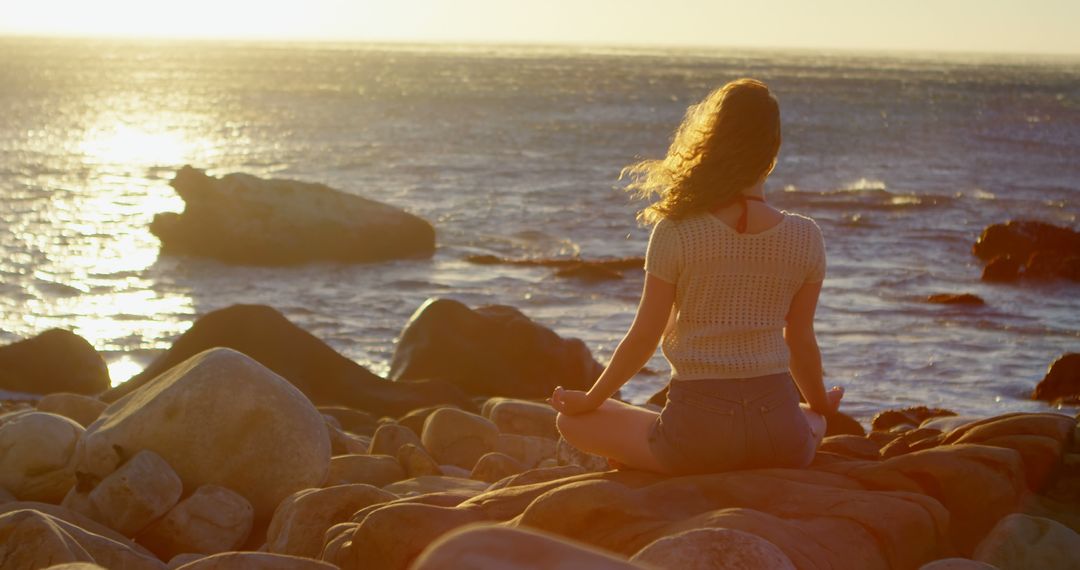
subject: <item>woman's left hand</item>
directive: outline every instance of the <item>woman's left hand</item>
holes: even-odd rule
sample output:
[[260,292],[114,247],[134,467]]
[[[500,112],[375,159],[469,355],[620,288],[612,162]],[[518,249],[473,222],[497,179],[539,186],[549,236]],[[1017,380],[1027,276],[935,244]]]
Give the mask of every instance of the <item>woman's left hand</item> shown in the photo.
[[549,402],[555,410],[561,413],[569,415],[576,415],[592,411],[599,407],[599,404],[595,403],[591,400],[586,392],[577,390],[566,390],[560,386],[555,388]]

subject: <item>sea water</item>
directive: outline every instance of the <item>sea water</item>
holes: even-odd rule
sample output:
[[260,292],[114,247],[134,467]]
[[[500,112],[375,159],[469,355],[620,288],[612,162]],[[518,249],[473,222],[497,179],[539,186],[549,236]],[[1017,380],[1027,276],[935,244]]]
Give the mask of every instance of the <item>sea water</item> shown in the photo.
[[[643,255],[649,231],[633,220],[638,207],[620,188],[619,169],[639,159],[662,156],[686,107],[728,80],[752,76],[768,83],[781,103],[784,143],[766,192],[773,205],[816,218],[826,237],[829,267],[816,320],[828,383],[846,386],[845,410],[864,420],[883,408],[925,404],[977,415],[1049,408],[1026,398],[1054,357],[1080,349],[1080,285],[1068,282],[985,284],[970,247],[987,224],[1031,218],[1077,229],[1080,192],[1080,62],[1074,59],[751,51],[374,45],[323,45],[0,38],[0,342],[10,342],[56,327],[72,328],[101,351],[118,383],[158,355],[201,314],[236,303],[268,303],[342,353],[385,376],[396,337],[415,309],[428,297],[450,297],[471,305],[510,304],[563,336],[579,337],[605,363],[633,318],[644,274],[631,270],[622,280],[594,283],[558,278],[547,267],[475,266],[464,259],[475,253],[517,258],[605,258]],[[155,213],[184,209],[168,181],[186,163],[219,175],[235,171],[318,182],[404,208],[432,221],[439,235],[434,258],[361,265],[319,263],[293,267],[246,267],[193,258],[161,256],[148,226]],[[660,354],[623,391],[631,401],[642,401],[665,383],[668,368]],[[983,307],[928,304],[927,294],[967,292],[985,298]]]

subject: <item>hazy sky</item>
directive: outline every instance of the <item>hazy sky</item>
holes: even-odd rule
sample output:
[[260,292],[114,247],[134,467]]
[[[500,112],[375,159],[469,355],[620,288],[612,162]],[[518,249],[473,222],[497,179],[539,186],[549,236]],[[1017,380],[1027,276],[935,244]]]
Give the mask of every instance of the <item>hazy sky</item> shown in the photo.
[[1080,54],[1080,0],[747,0],[736,2],[721,0],[187,0],[0,0],[0,34],[92,35],[265,39],[525,43],[824,48],[890,50],[1048,53]]

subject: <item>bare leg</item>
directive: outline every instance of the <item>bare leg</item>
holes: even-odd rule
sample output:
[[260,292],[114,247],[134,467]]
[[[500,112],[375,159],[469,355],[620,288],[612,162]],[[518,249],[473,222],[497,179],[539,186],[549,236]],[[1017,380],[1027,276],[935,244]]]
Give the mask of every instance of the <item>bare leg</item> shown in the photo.
[[[811,428],[811,432],[816,442],[816,446],[820,446],[826,430],[826,421],[824,417],[816,412],[812,411],[808,405],[804,403],[800,405]],[[827,392],[826,396],[831,404],[835,407],[838,407],[844,393],[843,387],[834,387]]]
[[605,457],[628,468],[664,473],[664,469],[652,452],[648,440],[649,433],[659,414],[650,410],[609,399],[594,411],[577,415],[559,414],[557,420],[558,429],[566,440],[577,449]]

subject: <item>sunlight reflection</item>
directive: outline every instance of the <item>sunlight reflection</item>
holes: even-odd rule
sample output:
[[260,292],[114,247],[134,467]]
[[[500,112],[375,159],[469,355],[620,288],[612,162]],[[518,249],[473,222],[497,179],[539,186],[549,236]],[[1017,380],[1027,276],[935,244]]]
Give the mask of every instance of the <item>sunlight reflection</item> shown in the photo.
[[128,356],[124,356],[112,362],[108,363],[108,367],[111,384],[113,387],[118,386],[143,370],[144,366]]
[[176,131],[158,130],[152,131],[123,124],[118,124],[111,128],[97,128],[89,130],[80,146],[88,161],[97,164],[115,164],[127,167],[135,166],[178,165],[190,159],[195,145]]

